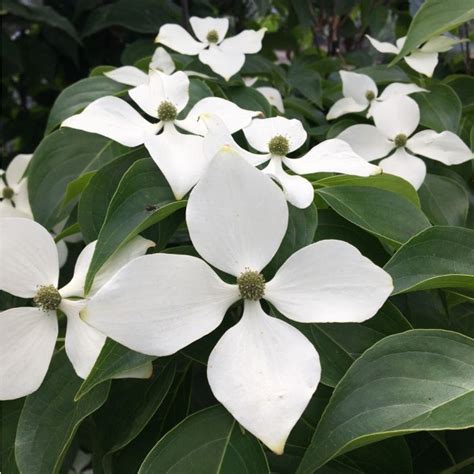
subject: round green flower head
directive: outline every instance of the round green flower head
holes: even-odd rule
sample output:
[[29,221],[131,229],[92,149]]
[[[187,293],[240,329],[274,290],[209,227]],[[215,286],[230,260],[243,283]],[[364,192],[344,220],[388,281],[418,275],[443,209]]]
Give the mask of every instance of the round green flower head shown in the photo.
[[4,186],[2,193],[2,197],[5,199],[12,199],[14,195],[14,190],[11,188],[7,186],[5,188]]
[[281,135],[275,135],[270,141],[268,145],[269,151],[271,154],[279,156],[286,156],[289,151],[289,142],[287,138]]
[[59,306],[62,298],[58,290],[52,285],[48,285],[46,286],[40,286],[33,300],[36,306],[45,311],[52,311],[56,310]]
[[403,147],[406,145],[407,141],[407,136],[404,134],[399,134],[395,137],[394,142],[396,147],[398,148]]
[[210,30],[208,33],[206,38],[209,43],[217,43],[219,39],[219,36],[217,31],[215,30]]
[[369,101],[371,101],[375,99],[375,93],[373,91],[369,90],[368,90],[365,95],[366,99]]
[[173,121],[176,119],[177,115],[177,110],[176,108],[171,102],[167,101],[162,101],[158,108],[158,116],[159,120],[166,122]]
[[265,280],[262,274],[256,271],[253,271],[246,269],[246,271],[242,272],[237,279],[237,285],[238,285],[241,297],[245,299],[256,301],[260,299],[264,296],[265,284]]

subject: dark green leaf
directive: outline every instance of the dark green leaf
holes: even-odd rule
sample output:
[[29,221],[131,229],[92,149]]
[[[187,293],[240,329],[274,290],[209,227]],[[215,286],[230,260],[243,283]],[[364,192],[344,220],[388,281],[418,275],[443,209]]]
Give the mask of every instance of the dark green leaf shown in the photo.
[[330,188],[319,189],[317,193],[340,215],[351,222],[394,246],[400,245],[422,230],[430,226],[428,219],[418,208],[409,201],[392,192],[381,189],[361,186],[335,186]]
[[78,211],[78,220],[85,243],[89,243],[97,239],[101,228],[105,219],[108,207],[123,175],[130,167],[134,162],[147,156],[147,152],[141,147],[137,149],[120,156],[101,168],[93,177],[82,194],[79,202]]
[[458,182],[448,177],[428,174],[419,190],[419,194],[422,206],[424,212],[433,224],[442,225],[461,226],[465,226],[469,208],[469,195],[465,188]]
[[115,3],[96,8],[88,18],[86,24],[82,33],[82,37],[86,37],[111,26],[116,25],[122,26],[130,30],[145,33],[157,33],[160,26],[166,23],[180,23],[181,13],[179,7],[169,0],[133,0],[132,2],[128,0],[120,0]]
[[272,260],[265,269],[265,272],[272,276],[288,258],[294,253],[300,249],[314,242],[314,237],[318,223],[318,215],[316,206],[313,204],[305,209],[300,209],[289,204],[289,217],[287,230],[280,247]]
[[24,403],[24,399],[15,399],[17,400],[2,401],[1,412],[1,434],[2,438],[1,449],[1,467],[3,472],[10,474],[18,474],[19,472],[16,464],[14,446],[18,422]]
[[56,131],[44,138],[36,150],[28,168],[28,187],[30,203],[36,220],[46,227],[52,227],[66,217],[68,212],[76,202],[73,202],[63,211],[61,207],[67,188],[68,184],[84,174],[97,170],[127,149],[109,139],[101,136],[68,128],[64,128]]
[[413,98],[418,104],[420,108],[420,123],[427,128],[440,132],[447,130],[455,133],[458,131],[462,110],[462,105],[460,99],[451,87],[442,84],[438,84],[429,88],[431,92],[426,92],[414,94]]
[[235,87],[229,88],[226,92],[228,99],[235,103],[243,109],[262,112],[264,116],[268,118],[272,116],[272,110],[271,106],[265,97],[259,92],[252,88],[243,86],[241,87]]
[[321,78],[319,74],[315,69],[315,63],[317,60],[313,58],[297,58],[291,64],[288,75],[288,81],[292,87],[300,93],[311,102],[321,107]]
[[186,201],[176,201],[170,188],[165,178],[152,159],[146,158],[135,162],[124,175],[110,203],[104,223],[100,231],[93,257],[86,278],[85,288],[86,294],[91,287],[95,275],[106,261],[124,244],[144,230],[169,216],[186,205]]
[[269,472],[267,462],[263,451],[258,441],[249,433],[242,430],[239,425],[221,405],[205,409],[190,416],[165,435],[150,452],[140,468],[139,474],[156,474],[174,472],[180,472],[190,474],[232,474],[244,472],[263,474]]
[[355,362],[337,386],[316,430],[312,441],[297,472],[301,474],[312,473],[335,457],[356,448],[387,438],[413,432],[429,430],[462,429],[474,425],[474,412],[471,408],[474,401],[474,340],[456,333],[440,330],[412,330],[404,333],[386,337],[368,350]]
[[86,396],[92,390],[98,385],[106,381],[124,374],[149,365],[156,357],[143,354],[133,351],[110,339],[107,339],[97,359],[95,364],[86,380],[77,388],[74,399],[79,400]]
[[319,353],[322,369],[322,383],[333,388],[344,375],[356,358],[375,343],[388,335],[403,332],[412,328],[411,326],[398,309],[388,301],[379,311],[377,315],[362,324],[348,323],[304,324],[298,325],[299,329],[311,340]]
[[101,76],[85,78],[64,89],[59,95],[54,103],[49,115],[45,133],[50,133],[57,127],[67,118],[83,110],[90,103],[99,98],[106,96],[114,96],[124,94],[130,87],[110,79],[103,75]]
[[474,288],[474,230],[458,227],[448,227],[441,226],[430,228],[418,234],[401,247],[384,267],[386,271],[390,273],[394,281],[394,294],[410,291],[440,288]]
[[15,445],[16,460],[20,471],[29,474],[55,474],[60,471],[61,465],[68,448],[82,420],[100,407],[106,400],[109,389],[109,384],[104,384],[92,391],[79,402],[74,402],[74,396],[82,381],[76,374],[66,355],[65,350],[60,350],[53,358],[48,373],[39,390],[27,397],[20,417]]
[[415,15],[410,25],[405,42],[400,52],[393,62],[397,61],[412,51],[431,38],[442,33],[449,31],[457,26],[474,18],[474,8],[472,0],[451,0],[447,3],[446,0],[426,0],[421,6]]

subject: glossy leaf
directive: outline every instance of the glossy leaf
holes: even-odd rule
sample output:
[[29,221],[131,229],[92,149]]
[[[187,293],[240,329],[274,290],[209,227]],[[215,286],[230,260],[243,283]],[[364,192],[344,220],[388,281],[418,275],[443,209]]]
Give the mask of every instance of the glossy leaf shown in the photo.
[[380,174],[375,176],[365,177],[342,175],[332,176],[318,180],[313,184],[317,187],[350,186],[365,186],[387,190],[397,194],[413,203],[415,206],[420,207],[420,201],[416,191],[412,185],[405,180],[397,176],[389,174]]
[[474,340],[460,334],[441,330],[413,330],[390,336],[377,343],[363,354],[352,366],[336,388],[318,426],[311,443],[297,472],[301,474],[312,473],[335,457],[356,448],[387,438],[414,432],[430,430],[461,429],[474,425],[474,411],[470,409],[474,401]]
[[461,288],[474,289],[474,230],[458,227],[448,227],[441,226],[430,228],[418,234],[401,247],[383,268],[390,273],[394,281],[394,294],[410,291],[443,288]]
[[381,189],[359,186],[337,186],[329,188],[319,189],[317,192],[331,208],[346,219],[390,244],[396,246],[400,245],[422,230],[430,226],[428,219],[418,208],[409,201],[392,192]]
[[186,205],[186,201],[175,201],[173,194],[166,180],[151,158],[146,158],[135,162],[124,175],[110,203],[104,223],[99,234],[97,243],[87,276],[85,285],[86,293],[90,289],[95,275],[105,262],[124,244],[144,230],[169,216]]
[[1,434],[2,432],[1,457],[1,463],[2,469],[5,473],[14,474],[19,473],[16,463],[15,456],[15,441],[18,422],[24,403],[24,399],[15,399],[17,400],[2,401],[1,418],[2,427]]
[[410,324],[396,307],[388,301],[374,317],[361,324],[349,323],[303,324],[298,325],[299,329],[311,340],[319,353],[322,369],[322,383],[333,388],[344,375],[352,364],[364,351],[383,338],[389,335],[406,331],[412,328]]
[[471,0],[451,0],[447,2],[444,0],[426,0],[421,6],[415,15],[411,23],[408,31],[406,40],[400,52],[393,62],[395,62],[415,49],[432,37],[451,30],[457,26],[474,18],[474,7]]
[[428,173],[419,191],[420,199],[422,203],[422,208],[424,212],[433,224],[442,225],[461,226],[465,226],[467,217],[469,210],[469,196],[467,191],[460,183],[448,177],[429,174]]
[[287,230],[280,247],[272,260],[265,269],[265,275],[272,276],[290,256],[298,250],[314,242],[314,237],[318,223],[318,214],[316,206],[313,204],[305,209],[300,209],[289,204],[289,217]]
[[321,107],[321,78],[319,74],[315,69],[315,60],[312,58],[305,57],[307,58],[296,58],[291,64],[288,75],[288,81],[291,86],[311,102]]
[[75,396],[76,401],[81,399],[97,386],[106,381],[143,366],[153,361],[156,357],[143,354],[133,351],[110,339],[107,339],[97,359],[95,364],[86,380],[80,385],[76,391]]
[[462,109],[462,105],[460,99],[451,87],[441,84],[430,87],[430,92],[413,94],[413,98],[418,104],[420,108],[420,124],[427,128],[440,132],[447,130],[456,133],[458,132]]
[[71,129],[61,129],[47,136],[36,149],[28,169],[28,187],[30,203],[36,220],[47,228],[52,227],[63,219],[71,208],[72,202],[66,209],[60,210],[69,183],[75,180],[82,175],[98,169],[120,154],[125,148],[108,139],[97,135]]
[[128,90],[129,86],[124,85],[110,79],[103,75],[101,76],[85,78],[64,89],[59,95],[54,103],[49,115],[45,133],[50,133],[57,127],[67,118],[82,111],[88,104],[99,98],[106,96],[114,96],[123,94]]
[[234,87],[228,89],[226,92],[227,98],[245,110],[261,111],[264,117],[272,117],[272,110],[271,106],[265,97],[258,91],[249,87]]
[[234,474],[239,472],[260,473],[264,474],[269,471],[264,453],[258,441],[249,432],[244,432],[228,412],[221,406],[214,406],[191,415],[166,434],[155,446],[150,452],[140,468],[139,474],[156,474],[174,472],[185,472],[189,474],[205,473],[210,474]]
[[147,153],[142,146],[137,149],[120,156],[101,168],[92,178],[81,196],[78,208],[78,220],[85,242],[89,243],[97,239],[101,228],[105,219],[108,207],[113,196],[124,174],[134,162],[147,156]]
[[109,389],[109,384],[105,384],[95,389],[78,402],[74,402],[74,396],[82,381],[76,374],[66,355],[65,350],[60,350],[53,358],[48,373],[39,390],[27,397],[19,421],[15,445],[15,453],[19,471],[31,474],[55,474],[60,471],[62,462],[70,444],[81,422],[89,415],[98,409],[106,400]]

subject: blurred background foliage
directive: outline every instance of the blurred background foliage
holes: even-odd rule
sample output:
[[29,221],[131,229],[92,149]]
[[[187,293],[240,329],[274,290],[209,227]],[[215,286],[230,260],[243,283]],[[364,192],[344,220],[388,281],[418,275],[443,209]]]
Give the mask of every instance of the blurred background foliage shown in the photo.
[[[232,31],[265,26],[268,30],[261,55],[248,58],[242,75],[258,72],[262,68],[271,69],[274,82],[283,92],[298,91],[290,101],[289,114],[301,118],[300,96],[315,105],[314,110],[304,112],[317,124],[324,125],[323,108],[327,97],[331,98],[333,84],[323,82],[342,67],[355,68],[370,66],[381,58],[364,37],[365,33],[390,42],[406,33],[412,16],[422,2],[418,0],[407,1],[391,0],[187,0],[2,0],[0,9],[2,20],[2,75],[1,142],[2,169],[18,152],[31,153],[43,137],[49,112],[57,96],[64,88],[89,75],[96,66],[132,64],[152,54],[155,47],[153,40],[162,24],[173,21],[187,26],[189,16],[230,16]],[[437,67],[437,77],[470,72],[468,42],[442,57],[446,62]],[[469,32],[466,24],[461,29],[461,35],[468,37]],[[284,64],[286,59],[294,60],[291,66]],[[282,65],[272,66],[277,58]]]

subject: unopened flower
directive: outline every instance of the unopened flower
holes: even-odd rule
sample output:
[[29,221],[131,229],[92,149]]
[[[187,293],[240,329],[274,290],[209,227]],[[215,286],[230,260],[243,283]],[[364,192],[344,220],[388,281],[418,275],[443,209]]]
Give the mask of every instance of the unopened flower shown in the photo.
[[185,29],[176,24],[166,24],[161,27],[155,41],[168,47],[182,54],[191,55],[198,55],[200,61],[208,66],[216,73],[228,80],[241,69],[245,62],[245,54],[254,54],[261,50],[263,37],[267,29],[263,28],[258,31],[246,30],[231,38],[225,38],[229,25],[229,20],[225,18],[207,18],[191,17],[190,23],[194,33],[198,40],[194,39]]
[[412,135],[420,123],[420,111],[417,103],[412,99],[406,96],[399,96],[388,100],[376,107],[373,113],[373,117],[375,125],[361,124],[350,126],[337,137],[350,144],[356,152],[369,161],[384,157],[395,150],[389,157],[382,160],[379,164],[383,171],[401,177],[409,182],[417,189],[421,186],[426,175],[426,166],[422,159],[418,158],[415,154],[441,162],[447,165],[456,165],[472,159],[472,153],[465,143],[455,134],[449,131],[438,133],[432,130],[424,130]]
[[[223,146],[227,146],[237,151],[237,153],[255,166],[268,163],[262,170],[280,184],[288,201],[298,208],[306,208],[313,202],[314,192],[312,184],[305,178],[297,175],[321,172],[333,172],[367,176],[380,173],[380,169],[376,166],[370,165],[367,161],[356,154],[347,143],[336,139],[328,140],[315,146],[306,154],[299,158],[290,158],[285,156],[299,148],[306,142],[307,134],[299,120],[280,117],[264,119],[254,119],[250,125],[243,130],[247,140],[252,147],[264,154],[255,154],[242,149],[234,140],[222,121],[216,116],[209,114],[204,114],[202,118],[209,130],[204,140],[204,152],[206,156],[213,157]],[[292,175],[284,171],[283,164],[296,174]]]
[[32,213],[28,197],[27,179],[24,176],[27,167],[33,155],[31,154],[20,154],[15,156],[8,166],[5,172],[0,169],[0,217],[19,217],[32,218]]
[[[9,309],[0,313],[0,400],[20,398],[35,391],[41,384],[47,371],[54,349],[58,333],[57,310],[62,311],[67,317],[67,327],[65,341],[66,352],[77,374],[83,378],[87,377],[104,344],[106,337],[98,331],[84,323],[79,317],[79,312],[84,306],[84,283],[95,246],[95,242],[85,247],[77,259],[73,279],[64,288],[58,289],[59,267],[57,247],[48,231],[32,220],[21,218],[5,218],[0,221],[0,260],[2,264],[0,275],[0,290],[22,298],[33,298],[34,306]],[[99,271],[89,294],[93,295],[124,265],[136,257],[143,255],[153,242],[137,237],[120,249]]]
[[[438,53],[450,50],[454,45],[460,43],[459,39],[446,36],[436,36],[425,43],[420,47],[416,49],[403,58],[410,67],[421,74],[431,77],[438,62]],[[406,40],[406,37],[398,38],[395,45],[387,42],[381,42],[367,35],[365,35],[375,49],[383,53],[395,54],[399,54]]]
[[[151,70],[147,84],[143,84],[129,90],[130,97],[144,112],[159,121],[152,123],[145,119],[130,105],[120,98],[109,96],[98,99],[87,106],[80,114],[70,117],[63,122],[63,126],[100,134],[127,146],[133,147],[144,144],[151,156],[165,176],[176,198],[181,199],[199,180],[210,162],[202,153],[202,137],[193,135],[205,132],[205,126],[197,121],[202,112],[216,111],[229,128],[236,131],[249,124],[252,118],[261,112],[244,110],[229,101],[215,97],[207,97],[196,103],[184,120],[178,119],[178,115],[185,107],[189,100],[189,79],[182,71],[169,75]],[[186,134],[179,132],[175,126],[192,133]]]
[[327,117],[328,120],[335,119],[345,114],[359,112],[363,111],[367,109],[367,118],[371,117],[373,113],[373,109],[382,102],[396,96],[403,96],[418,92],[429,92],[415,84],[393,83],[387,86],[379,97],[376,83],[368,75],[345,71],[340,71],[339,73],[342,80],[342,92],[344,97],[335,102],[328,112]]
[[[289,433],[305,409],[319,382],[320,366],[318,354],[310,341],[289,323],[266,314],[261,305],[263,298],[290,320],[301,322],[360,322],[374,316],[393,289],[391,277],[347,242],[326,240],[307,246],[291,256],[268,283],[261,273],[279,248],[288,226],[288,208],[283,195],[273,181],[227,148],[215,157],[207,173],[190,194],[186,214],[186,221],[194,248],[209,264],[199,258],[183,255],[156,254],[138,258],[127,265],[95,294],[80,315],[85,321],[122,344],[142,353],[163,356],[172,354],[214,330],[222,321],[229,307],[244,298],[243,318],[224,334],[211,353],[208,362],[208,379],[214,395],[240,423],[276,453],[282,453]],[[224,283],[210,265],[232,276],[235,284]]]

